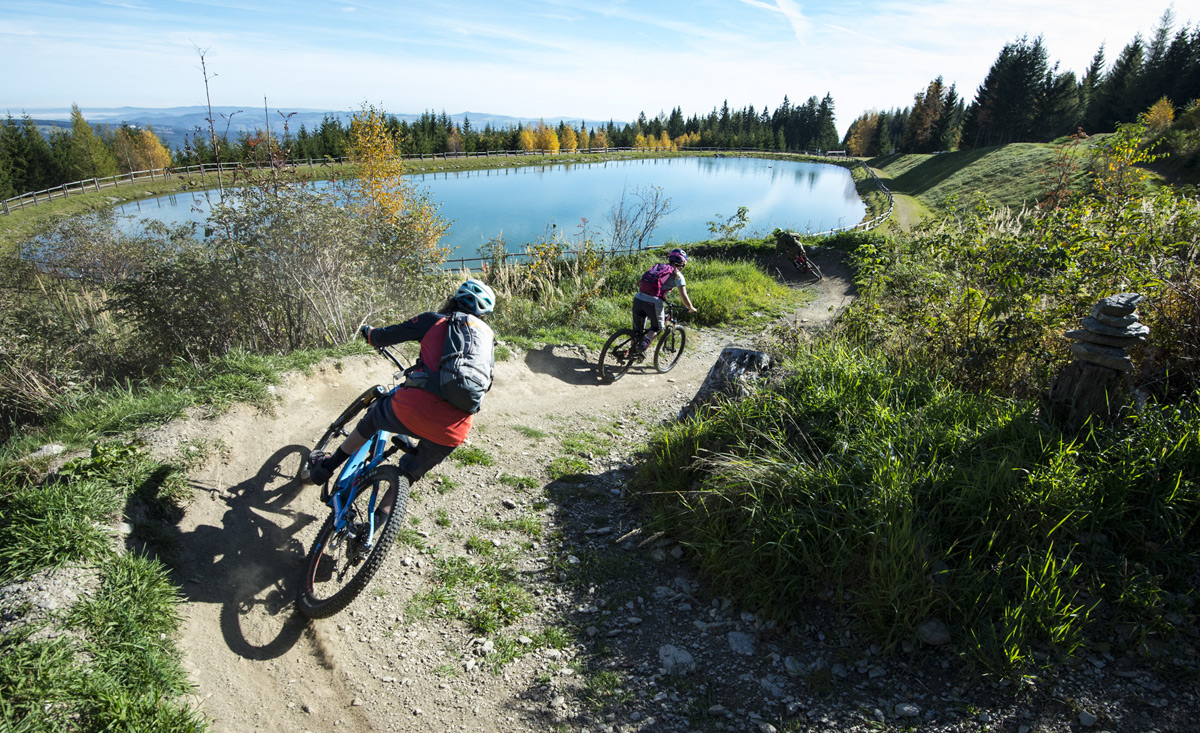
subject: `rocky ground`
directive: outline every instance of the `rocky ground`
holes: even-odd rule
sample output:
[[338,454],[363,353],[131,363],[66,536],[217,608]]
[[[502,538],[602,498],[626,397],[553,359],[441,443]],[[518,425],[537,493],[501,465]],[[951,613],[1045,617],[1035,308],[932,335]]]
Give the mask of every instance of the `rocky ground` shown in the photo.
[[[370,383],[390,383],[388,364],[374,356],[331,362],[280,387],[272,415],[241,407],[212,420],[181,421],[152,436],[164,454],[201,440],[212,456],[194,475],[196,496],[180,526],[179,581],[186,598],[182,644],[196,687],[195,703],[217,731],[665,731],[924,730],[937,731],[1187,731],[1199,729],[1194,647],[1136,648],[1121,638],[1092,648],[1075,663],[1015,683],[973,674],[934,627],[889,656],[827,611],[829,598],[813,598],[802,623],[784,626],[707,591],[684,547],[644,529],[644,518],[626,490],[638,451],[658,424],[673,419],[694,394],[722,346],[753,346],[758,334],[695,330],[678,368],[666,375],[638,369],[611,385],[596,382],[592,354],[576,346],[545,347],[502,362],[470,443],[495,459],[491,466],[447,461],[417,486],[408,510],[408,542],[394,546],[378,576],[354,604],[334,618],[309,623],[291,606],[307,549],[325,513],[315,490],[293,480],[300,456],[348,401]],[[533,601],[535,609],[487,636],[475,634],[462,620],[419,601],[445,584],[438,562],[451,557],[506,566]],[[852,297],[848,277],[831,254],[820,259],[826,280],[796,285],[813,289],[816,301],[789,317],[798,327],[820,326]],[[567,457],[585,466],[555,479]]]

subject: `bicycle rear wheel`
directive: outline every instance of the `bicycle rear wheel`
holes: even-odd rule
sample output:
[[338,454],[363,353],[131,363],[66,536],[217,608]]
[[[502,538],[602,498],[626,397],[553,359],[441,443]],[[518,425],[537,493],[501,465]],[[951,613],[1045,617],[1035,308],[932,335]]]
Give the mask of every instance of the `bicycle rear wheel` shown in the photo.
[[680,359],[686,345],[687,333],[683,327],[676,325],[672,325],[658,337],[654,355],[654,366],[658,372],[665,373],[674,368]]
[[[341,531],[334,529],[334,516],[331,512],[318,534],[307,557],[302,581],[297,597],[297,609],[307,618],[325,618],[342,610],[358,596],[382,564],[400,529],[407,504],[408,482],[395,466],[385,465],[377,467],[363,477],[356,496],[346,513],[347,525]],[[367,520],[369,500],[376,497],[374,533],[370,532]]]
[[598,364],[598,371],[600,379],[607,384],[623,377],[633,363],[631,353],[638,345],[637,334],[629,329],[621,329],[612,334],[602,349]]

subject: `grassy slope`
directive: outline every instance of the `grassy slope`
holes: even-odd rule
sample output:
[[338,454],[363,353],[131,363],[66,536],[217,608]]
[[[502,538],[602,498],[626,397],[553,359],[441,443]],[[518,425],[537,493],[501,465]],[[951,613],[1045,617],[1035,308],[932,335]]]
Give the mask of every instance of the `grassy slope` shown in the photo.
[[1018,208],[1033,203],[1049,188],[1056,151],[1052,144],[1018,143],[1002,146],[933,155],[921,154],[881,156],[867,161],[895,194],[915,199],[916,205],[925,209],[938,209],[948,197],[956,197],[960,206],[969,205],[976,192],[984,194],[991,202]]

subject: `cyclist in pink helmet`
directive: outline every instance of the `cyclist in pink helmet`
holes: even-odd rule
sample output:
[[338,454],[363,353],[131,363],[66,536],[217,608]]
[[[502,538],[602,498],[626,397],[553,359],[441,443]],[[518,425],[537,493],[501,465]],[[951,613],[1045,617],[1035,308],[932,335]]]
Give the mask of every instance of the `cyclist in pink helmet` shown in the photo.
[[640,360],[661,329],[666,295],[673,289],[678,288],[681,301],[690,313],[696,312],[686,288],[686,282],[682,271],[688,262],[688,256],[684,250],[676,248],[668,252],[667,263],[659,263],[649,269],[643,276],[639,285],[639,292],[634,296],[632,310],[634,331],[640,330],[645,320],[649,319],[650,327],[646,332],[638,348],[638,354],[635,358]]

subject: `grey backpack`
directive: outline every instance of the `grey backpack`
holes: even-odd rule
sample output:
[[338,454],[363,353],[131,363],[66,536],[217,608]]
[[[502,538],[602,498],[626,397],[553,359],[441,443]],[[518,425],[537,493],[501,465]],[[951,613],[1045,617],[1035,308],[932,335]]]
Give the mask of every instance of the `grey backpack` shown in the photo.
[[442,353],[436,372],[430,372],[419,363],[409,370],[406,385],[418,387],[434,393],[457,408],[471,414],[479,412],[484,394],[491,388],[494,370],[494,334],[490,327],[479,318],[469,314],[458,312],[446,316],[449,321]]

